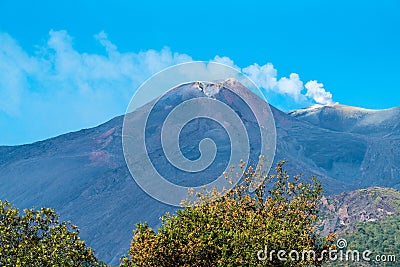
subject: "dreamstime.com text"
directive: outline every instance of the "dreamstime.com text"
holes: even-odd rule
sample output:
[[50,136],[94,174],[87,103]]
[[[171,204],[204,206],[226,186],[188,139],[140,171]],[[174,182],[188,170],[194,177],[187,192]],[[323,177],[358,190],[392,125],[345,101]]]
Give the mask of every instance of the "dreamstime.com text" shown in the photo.
[[273,261],[277,259],[279,261],[314,261],[312,262],[320,261],[324,261],[328,260],[330,262],[338,261],[345,262],[358,262],[362,261],[378,263],[393,263],[397,261],[396,255],[390,254],[380,254],[374,255],[371,250],[365,250],[363,251],[346,249],[347,245],[347,241],[344,239],[340,239],[336,241],[338,250],[323,250],[318,256],[315,251],[311,250],[305,250],[300,252],[295,250],[288,252],[284,250],[273,250],[269,251],[266,245],[264,249],[258,251],[257,256],[260,261],[267,261],[265,260]]

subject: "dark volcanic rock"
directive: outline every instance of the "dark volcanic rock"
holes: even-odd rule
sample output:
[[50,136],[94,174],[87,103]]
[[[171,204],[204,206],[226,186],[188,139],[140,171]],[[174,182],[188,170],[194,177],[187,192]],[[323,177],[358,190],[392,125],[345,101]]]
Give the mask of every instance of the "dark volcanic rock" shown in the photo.
[[[167,211],[173,211],[177,209],[155,200],[142,191],[132,178],[124,160],[121,140],[123,116],[113,119],[97,127],[66,134],[47,140],[27,145],[8,147],[0,147],[0,198],[9,200],[20,208],[49,206],[54,208],[66,220],[70,220],[81,228],[81,237],[94,248],[98,257],[108,263],[118,263],[119,258],[128,251],[135,222],[146,221],[153,227],[159,225],[159,217]],[[387,117],[397,118],[396,112],[386,115],[385,120],[379,124],[386,134],[378,134],[376,129],[369,134],[370,129],[375,129],[374,124],[378,119],[368,120],[362,115],[364,127],[352,128],[347,124],[358,122],[357,117],[349,120],[337,113],[326,117],[318,115],[318,120],[307,116],[312,110],[304,110],[299,113],[286,114],[272,107],[277,129],[277,143],[276,160],[286,159],[288,169],[291,174],[303,173],[306,179],[315,174],[322,182],[327,195],[370,186],[400,187],[400,164],[399,160],[400,144],[398,121]],[[187,130],[191,133],[211,131],[209,123],[191,124]],[[195,158],[198,151],[186,140],[184,152],[188,158]],[[225,133],[216,131],[208,134],[218,142],[227,137],[219,137]],[[141,116],[140,109],[132,115]],[[341,216],[346,217],[346,211],[342,209]],[[230,151],[222,147],[222,151]],[[338,125],[332,126],[332,121]],[[392,125],[388,122],[397,123]]]

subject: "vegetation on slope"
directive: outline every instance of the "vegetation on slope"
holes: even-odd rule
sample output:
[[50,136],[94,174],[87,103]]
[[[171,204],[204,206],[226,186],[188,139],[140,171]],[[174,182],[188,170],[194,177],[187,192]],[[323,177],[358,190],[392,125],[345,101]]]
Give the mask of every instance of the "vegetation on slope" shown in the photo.
[[[248,169],[243,171],[244,177],[240,183],[224,195],[215,191],[199,194],[197,200],[193,202],[187,202],[185,207],[174,215],[168,214],[162,218],[162,225],[157,233],[146,224],[137,224],[128,257],[123,258],[122,266],[308,266],[312,264],[318,266],[322,263],[308,257],[292,260],[288,256],[286,261],[279,260],[275,253],[270,260],[268,252],[283,250],[288,253],[293,250],[300,252],[312,250],[318,254],[323,249],[327,249],[333,242],[333,235],[329,235],[324,239],[319,239],[316,234],[314,224],[317,219],[318,205],[322,190],[320,183],[313,179],[311,183],[300,182],[300,176],[290,177],[283,168],[284,162],[280,162],[277,167],[277,173],[268,177],[259,170]],[[254,182],[259,182],[259,186],[253,193],[249,193],[249,189]],[[257,254],[267,257],[264,261],[260,260]],[[272,184],[272,188],[268,191],[267,186]],[[263,251],[267,247],[267,256]]]
[[324,210],[325,222],[325,226],[328,225],[337,232],[340,238],[344,238],[347,242],[346,250],[357,250],[361,252],[368,250],[372,252],[371,257],[372,262],[360,262],[332,263],[330,266],[399,266],[400,258],[400,191],[391,188],[373,187],[349,192],[334,196],[329,196],[322,208]]
[[[354,229],[344,231],[340,236],[347,240],[348,244],[348,249],[356,249],[360,251],[368,250],[372,251],[371,259],[375,259],[377,255],[386,257],[386,261],[394,261],[392,262],[380,262],[382,266],[398,266],[400,261],[400,215],[387,216],[381,222],[356,223]],[[396,257],[395,261],[388,257],[393,255]],[[378,262],[374,262],[374,264],[378,264]]]
[[51,209],[47,208],[43,208],[38,211],[31,209],[25,209],[22,215],[19,210],[6,201],[0,201],[0,266],[99,266],[101,265],[94,256],[93,251],[78,237],[79,229],[74,225],[68,222],[59,222],[59,216]]
[[[318,259],[322,250],[334,247],[335,235],[325,233],[323,238],[315,225],[337,232],[340,238],[346,239],[348,246],[344,249],[361,251],[372,250],[370,258],[374,260],[376,255],[395,256],[396,262],[329,262],[326,266],[397,266],[400,259],[400,192],[394,189],[377,187],[358,190],[321,199],[322,186],[315,178],[309,183],[303,182],[299,176],[290,177],[284,169],[284,162],[279,162],[275,174],[269,176],[257,169],[240,170],[244,175],[242,181],[225,194],[215,191],[202,193],[189,197],[183,208],[174,215],[166,214],[162,219],[162,225],[156,232],[146,224],[137,224],[129,253],[121,261],[121,267],[138,266],[319,266],[324,262],[311,258],[292,260],[286,255],[287,261],[278,260],[277,250],[304,252],[314,250]],[[106,266],[95,258],[93,251],[78,237],[79,229],[69,222],[59,222],[59,216],[51,209],[43,208],[38,211],[27,209],[22,213],[8,202],[0,202],[0,266]],[[229,179],[235,174],[233,170],[225,176]],[[250,189],[255,184],[259,185],[252,194]],[[322,224],[316,224],[320,218],[324,219]],[[263,256],[265,260],[260,260],[258,256]]]

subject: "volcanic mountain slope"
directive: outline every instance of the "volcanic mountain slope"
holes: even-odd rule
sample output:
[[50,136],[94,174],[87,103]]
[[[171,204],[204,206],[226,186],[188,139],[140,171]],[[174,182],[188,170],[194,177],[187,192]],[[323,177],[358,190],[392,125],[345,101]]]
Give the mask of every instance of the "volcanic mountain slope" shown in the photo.
[[[67,134],[32,144],[17,146],[0,147],[0,198],[9,200],[20,208],[45,206],[54,208],[66,220],[70,220],[81,228],[81,237],[94,248],[98,257],[105,262],[116,264],[121,256],[128,251],[135,222],[146,221],[153,227],[159,225],[159,218],[167,211],[174,211],[176,208],[158,202],[142,191],[132,178],[125,163],[121,141],[123,116],[113,119],[97,127]],[[288,159],[287,167],[290,174],[303,173],[306,178],[315,175],[321,180],[327,195],[370,186],[385,186],[399,188],[399,128],[395,125],[391,128],[385,122],[395,123],[395,119],[382,121],[382,128],[387,130],[386,134],[379,135],[375,132],[360,132],[349,130],[351,122],[337,112],[325,120],[339,121],[342,128],[328,128],[329,121],[314,121],[308,120],[314,110],[302,110],[301,114],[294,112],[287,114],[271,107],[277,128],[277,148],[275,160]],[[193,132],[200,134],[195,139],[201,140],[200,135],[213,129],[203,128]],[[216,143],[222,142],[219,137],[214,135]],[[374,125],[366,125],[364,129],[373,129]],[[397,118],[398,113],[394,112],[389,117]],[[192,94],[188,86],[185,93]],[[140,111],[132,115],[140,116]],[[364,119],[364,125],[369,121]]]
[[368,250],[372,252],[370,259],[374,259],[378,255],[385,255],[386,259],[392,258],[385,263],[360,261],[362,262],[340,262],[334,261],[323,266],[390,266],[397,267],[400,253],[400,242],[399,238],[400,234],[400,191],[390,188],[376,187],[372,187],[343,193],[322,198],[320,209],[321,213],[320,217],[321,221],[319,229],[324,235],[330,232],[335,232],[338,236],[338,238],[346,240],[348,250],[364,251]]
[[356,190],[322,198],[320,211],[322,212],[322,226],[321,230],[324,235],[330,232],[340,233],[351,230],[355,225],[357,223],[366,223],[379,222],[390,216],[400,216],[400,191],[392,188],[376,187],[371,187],[369,188]]
[[299,119],[310,122],[310,123],[319,127],[339,132],[346,132],[377,137],[399,137],[400,129],[400,107],[382,110],[374,110],[335,104],[322,106],[320,105],[315,105],[309,108],[302,109],[289,112],[290,115]]
[[127,252],[135,223],[141,221],[149,221],[150,225],[155,225],[162,214],[171,207],[158,202],[147,195],[134,183],[125,164],[122,152],[121,141],[121,130],[123,118],[118,117],[98,127],[68,134],[33,144],[14,147],[0,147],[0,198],[9,200],[18,207],[23,208],[34,206],[39,207],[45,206],[54,208],[64,220],[70,220],[81,228],[81,236],[95,251],[97,257],[108,263],[118,264],[120,256]]
[[[309,143],[305,149],[303,156],[311,159],[329,176],[353,185],[356,189],[371,186],[384,186],[400,189],[400,107],[384,110],[371,110],[335,104],[324,106],[318,106],[287,113],[292,117],[327,131],[329,135],[320,135],[313,146],[306,139],[305,143]],[[307,138],[307,135],[299,135],[300,139]]]

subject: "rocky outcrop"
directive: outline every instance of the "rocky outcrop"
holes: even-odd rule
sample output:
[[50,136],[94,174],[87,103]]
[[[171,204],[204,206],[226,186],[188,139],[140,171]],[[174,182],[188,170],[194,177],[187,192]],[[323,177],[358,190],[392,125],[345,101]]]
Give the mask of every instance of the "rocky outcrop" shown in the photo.
[[400,214],[400,191],[391,188],[373,187],[372,188],[362,189],[322,198],[320,208],[322,221],[320,225],[322,233],[325,234],[329,232],[340,232],[344,229],[351,227],[354,223],[361,222],[363,223],[379,221],[387,216]]

